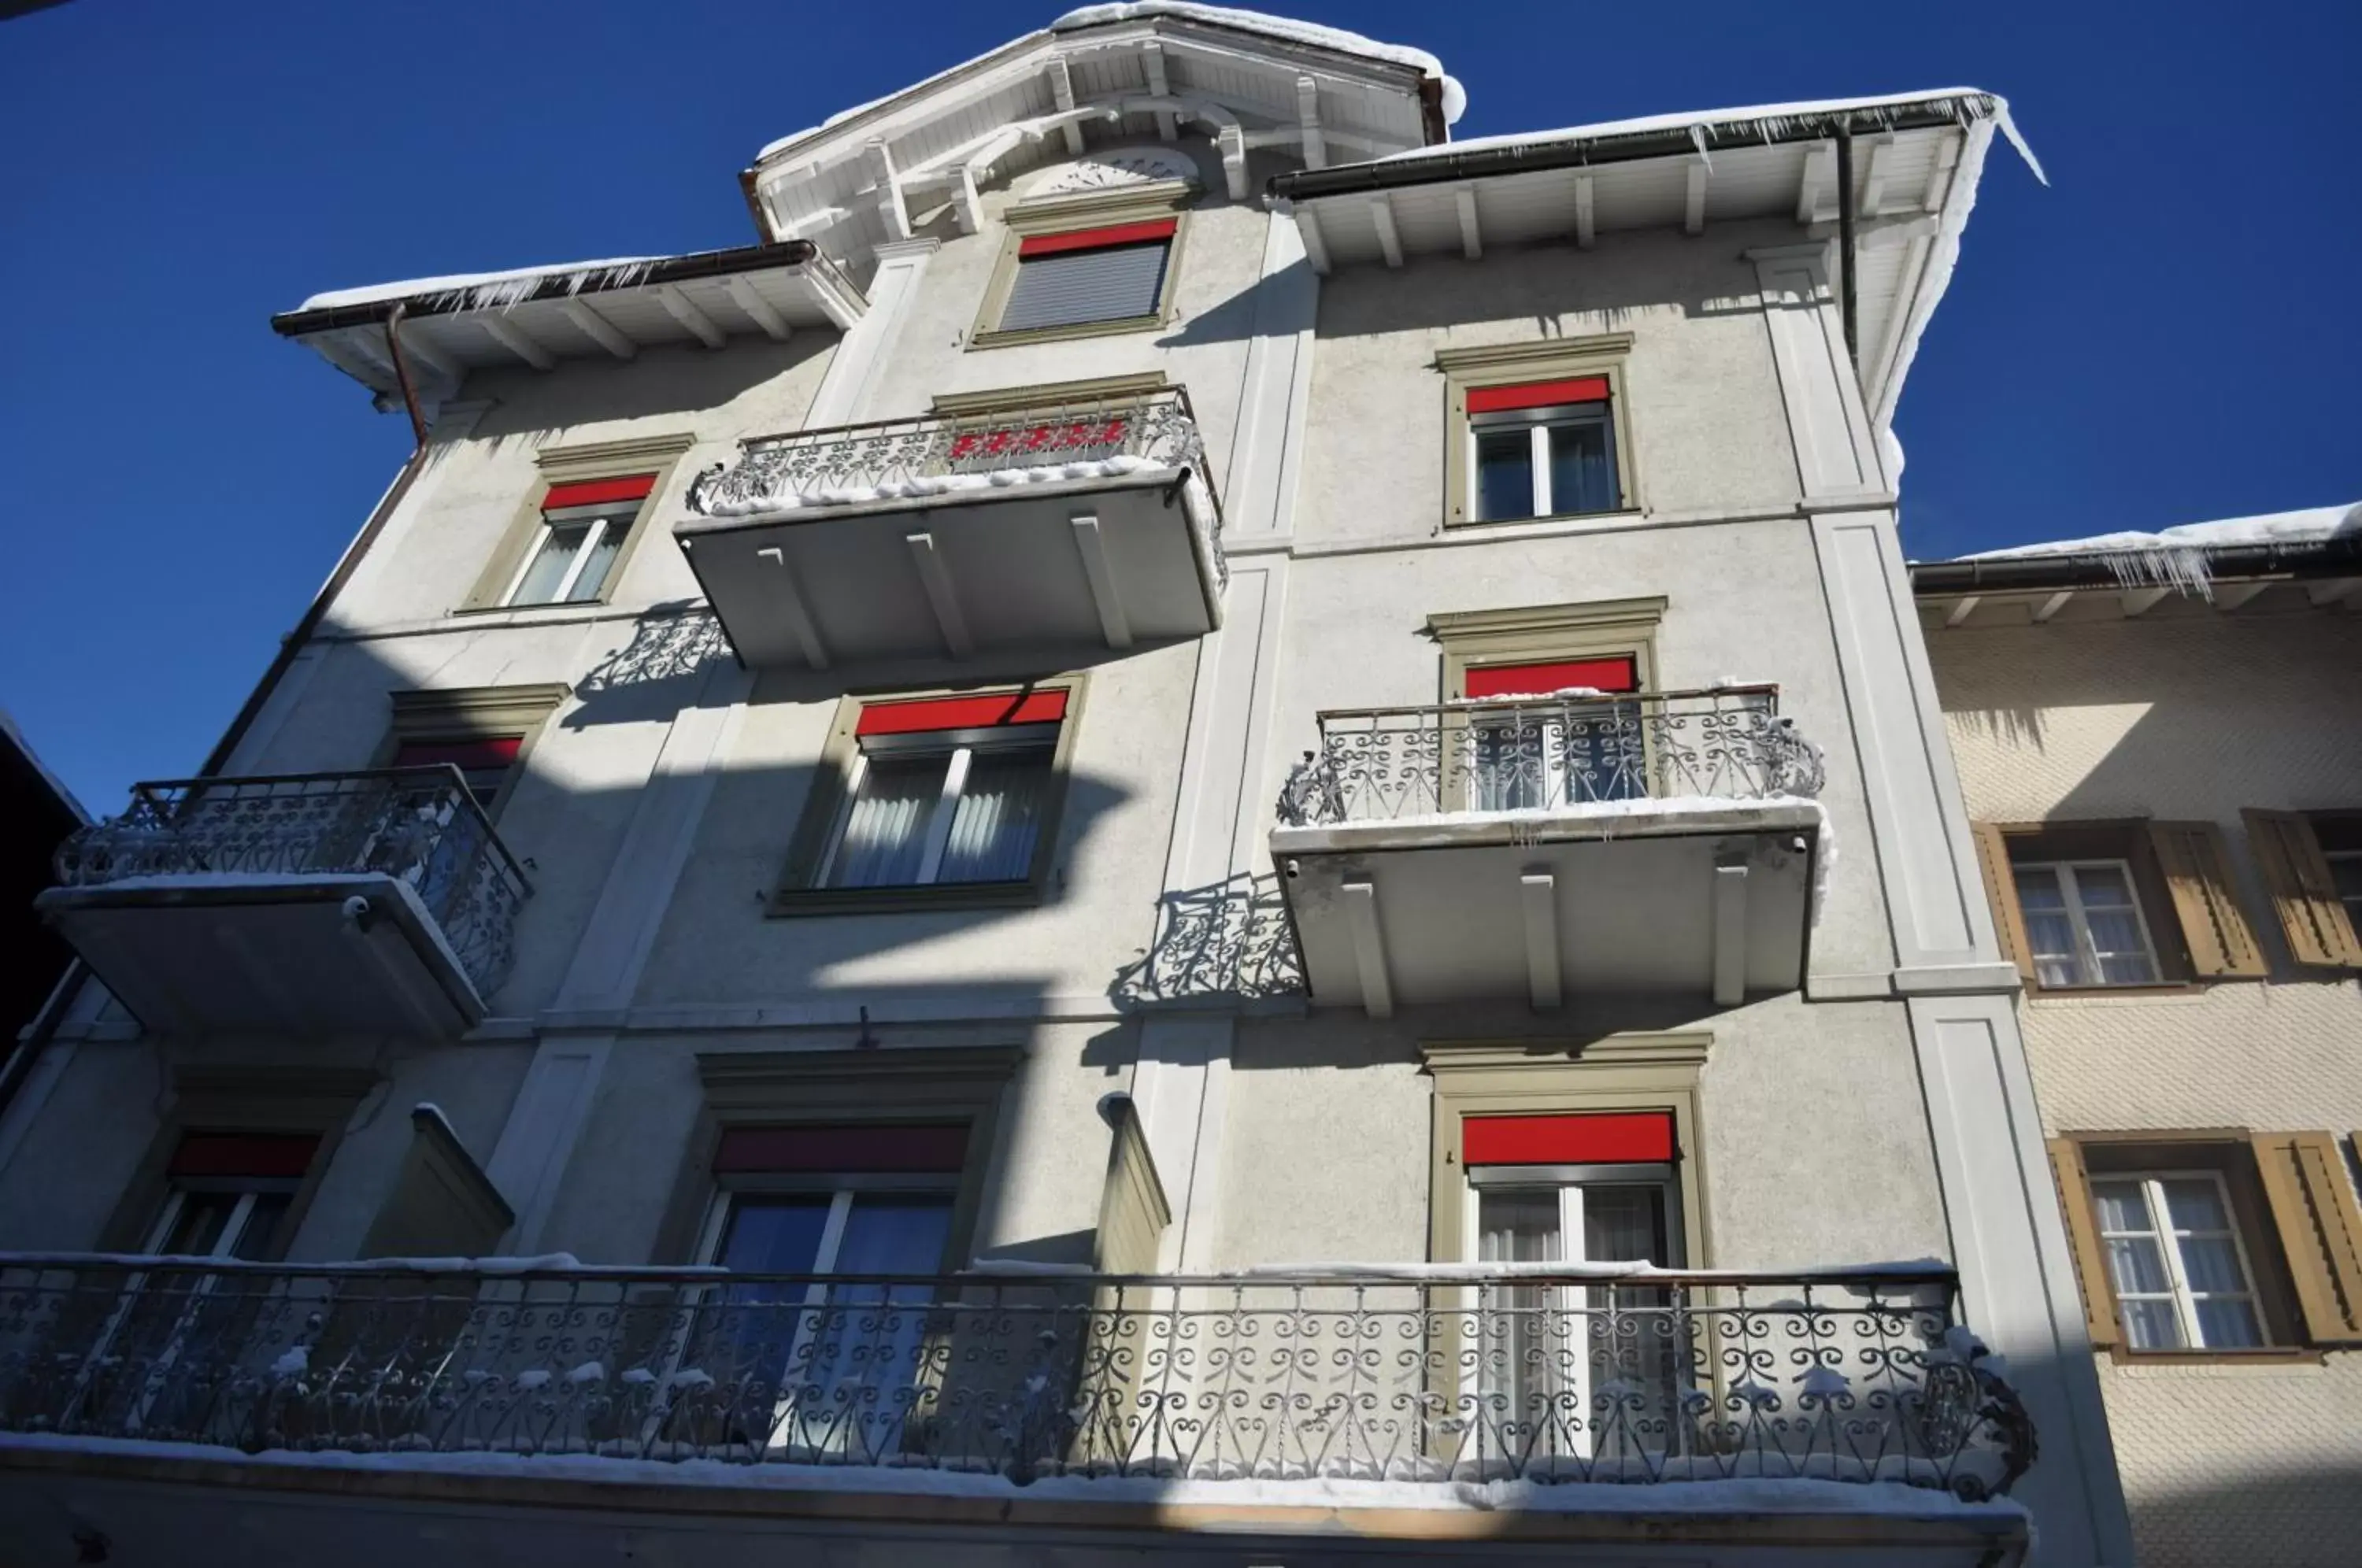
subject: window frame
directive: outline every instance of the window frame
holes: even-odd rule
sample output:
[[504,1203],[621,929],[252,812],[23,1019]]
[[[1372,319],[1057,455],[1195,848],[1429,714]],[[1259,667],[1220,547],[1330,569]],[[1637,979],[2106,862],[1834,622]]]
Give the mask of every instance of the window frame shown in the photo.
[[[499,602],[500,609],[537,609],[601,602],[622,566],[622,543],[608,566],[596,592],[579,600],[572,593],[597,547],[605,543],[619,516],[624,518],[622,528],[627,543],[650,499],[645,496],[635,502],[610,502],[542,511],[539,526]],[[550,598],[519,603],[517,597],[557,529],[580,521],[589,524],[581,542]]]
[[491,801],[477,801],[487,821],[497,825],[517,793],[518,785],[528,774],[535,748],[557,711],[572,695],[570,685],[556,682],[526,685],[398,690],[389,694],[392,711],[387,730],[370,766],[380,770],[392,767],[405,745],[452,745],[515,739],[519,747]]
[[[2284,1348],[2277,1344],[2229,1182],[2218,1167],[2191,1166],[2094,1173],[2088,1179],[2094,1231],[2100,1242],[2104,1264],[2107,1242],[2135,1237],[2153,1240],[2168,1276],[2165,1291],[2125,1294],[2110,1276],[2108,1289],[2118,1309],[2127,1354],[2224,1354]],[[2183,1232],[2175,1226],[2163,1186],[2168,1181],[2204,1180],[2213,1186],[2229,1226],[2223,1233],[2231,1239],[2244,1289],[2237,1292],[2197,1292],[2189,1285],[2189,1270],[2182,1250]],[[2211,1345],[2204,1342],[2197,1305],[2202,1294],[2207,1298],[2245,1300],[2258,1330],[2259,1342],[2253,1345]],[[2121,1310],[2125,1302],[2160,1300],[2171,1305],[2183,1344],[2134,1347]],[[2112,1231],[2104,1226],[2098,1206],[2099,1187],[2104,1184],[2138,1184],[2152,1228],[2145,1231]]]
[[[477,580],[453,613],[538,615],[590,611],[613,602],[660,504],[670,492],[682,458],[695,445],[695,436],[678,433],[545,450],[538,455],[536,476]],[[651,475],[651,489],[637,503],[600,591],[589,599],[518,604],[513,602],[549,529],[543,502],[556,487],[638,477]],[[577,573],[589,556],[588,540],[574,569]]]
[[[967,351],[1157,330],[1170,324],[1187,249],[1190,207],[1204,189],[1197,180],[1159,180],[1114,191],[1042,198],[1010,207],[1003,215],[1004,237],[964,348]],[[1016,286],[1021,246],[1027,238],[1169,219],[1175,225],[1166,242],[1166,254],[1155,308],[1151,314],[1100,321],[1004,330],[999,325]]]
[[988,738],[990,732],[959,731],[929,732],[897,745],[890,739],[874,748],[856,745],[837,813],[814,876],[815,889],[840,891],[877,891],[879,884],[853,889],[830,883],[873,763],[876,757],[944,758],[941,783],[918,835],[922,845],[918,877],[911,883],[881,885],[895,888],[999,887],[999,881],[944,881],[940,875],[977,756],[996,751],[1049,753],[1052,788],[1056,788],[1056,733],[1064,728],[1064,718],[1052,724],[1010,725],[1007,736]]
[[[2072,956],[2079,969],[2091,977],[2062,985],[2040,984],[2047,991],[2151,989],[2166,982],[2167,970],[2146,909],[2141,878],[2130,858],[2094,856],[2036,861],[2012,858],[2009,868],[2014,883],[2027,871],[2047,871],[2057,877],[2061,900],[2077,947]],[[2078,871],[2110,868],[2122,874],[2150,976],[2145,980],[2121,981],[2105,979],[2103,961],[2091,930]],[[2028,956],[2037,968],[2051,956],[2036,952],[2031,944],[2029,922]],[[2025,905],[2021,882],[2016,890],[2022,911]]]
[[[1078,672],[1026,682],[974,687],[872,691],[842,697],[817,765],[779,878],[765,909],[771,917],[896,912],[913,910],[1026,906],[1043,902],[1053,883],[1087,680]],[[896,886],[841,888],[825,886],[866,764],[856,731],[864,710],[873,705],[939,699],[1035,695],[1063,691],[1065,705],[1051,748],[1050,775],[1031,866],[1022,879],[997,882],[924,882]],[[934,809],[947,833],[949,814],[941,798]]]
[[[1592,403],[1560,404],[1467,414],[1466,494],[1462,499],[1470,525],[1491,525],[1600,515],[1624,509],[1620,505],[1603,510],[1570,511],[1555,506],[1551,432],[1580,426],[1604,426],[1607,434],[1606,452],[1620,502],[1623,489],[1615,440],[1615,414],[1612,392],[1609,399]],[[1522,429],[1529,436],[1530,512],[1519,516],[1480,516],[1483,491],[1482,438],[1494,431]]]
[[[1633,335],[1619,332],[1575,338],[1439,350],[1434,362],[1445,380],[1444,527],[1494,527],[1628,515],[1645,511],[1644,491],[1636,462],[1636,438],[1628,385]],[[1574,513],[1555,511],[1520,518],[1483,519],[1476,516],[1478,466],[1474,458],[1477,434],[1494,415],[1469,414],[1469,392],[1482,388],[1590,378],[1603,379],[1609,384],[1604,416],[1609,434],[1607,447],[1617,491],[1615,504],[1604,510]],[[1534,480],[1538,501],[1548,489],[1546,463],[1537,461]],[[1547,419],[1532,418],[1532,427],[1545,431],[1553,426]],[[1500,413],[1541,415],[1548,410],[1518,410]],[[1536,457],[1541,457],[1542,440],[1537,437]]]

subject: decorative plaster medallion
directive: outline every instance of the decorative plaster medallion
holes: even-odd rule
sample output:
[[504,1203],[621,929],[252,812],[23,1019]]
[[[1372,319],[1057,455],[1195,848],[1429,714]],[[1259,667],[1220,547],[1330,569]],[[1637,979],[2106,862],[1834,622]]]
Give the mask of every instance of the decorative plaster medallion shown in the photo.
[[1096,150],[1048,171],[1024,192],[1026,198],[1126,188],[1162,181],[1198,179],[1198,168],[1187,155],[1171,148],[1150,146]]

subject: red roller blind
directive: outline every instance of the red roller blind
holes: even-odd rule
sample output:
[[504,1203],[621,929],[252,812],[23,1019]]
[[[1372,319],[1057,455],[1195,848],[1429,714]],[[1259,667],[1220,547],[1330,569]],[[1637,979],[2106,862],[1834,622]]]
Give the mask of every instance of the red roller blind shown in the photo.
[[1467,394],[1467,413],[1473,414],[1607,401],[1611,393],[1606,377],[1588,377],[1509,385],[1471,388]]
[[553,485],[543,499],[542,504],[544,511],[643,500],[652,491],[656,477],[653,473],[634,476],[566,483]]
[[1166,218],[1097,228],[1029,237],[1021,241],[1019,255],[1021,259],[1122,245],[1170,239],[1176,231],[1177,219]]
[[1671,1162],[1675,1156],[1672,1116],[1667,1112],[1647,1112],[1530,1116],[1470,1117],[1463,1121],[1463,1165],[1471,1166],[1481,1165],[1548,1165]]
[[712,1168],[719,1174],[866,1173],[956,1173],[963,1167],[968,1129],[964,1125],[885,1125],[730,1128],[723,1132]]
[[168,1167],[170,1176],[252,1177],[299,1178],[307,1173],[321,1140],[314,1134],[285,1134],[193,1132],[182,1135]]
[[448,764],[465,771],[507,767],[514,764],[520,754],[523,737],[504,737],[457,742],[415,742],[401,744],[392,761],[395,767],[414,767]]
[[1464,696],[1473,699],[1507,695],[1527,695],[1546,693],[1572,687],[1590,687],[1605,691],[1630,691],[1638,690],[1636,661],[1628,656],[1595,659],[1473,667],[1466,669]]
[[855,729],[858,735],[877,735],[1058,722],[1065,715],[1067,694],[1065,690],[866,704]]

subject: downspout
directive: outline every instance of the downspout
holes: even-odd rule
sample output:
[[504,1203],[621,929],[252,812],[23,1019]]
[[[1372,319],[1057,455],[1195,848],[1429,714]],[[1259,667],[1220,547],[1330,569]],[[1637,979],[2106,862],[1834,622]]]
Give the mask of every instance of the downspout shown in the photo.
[[1853,176],[1852,138],[1849,128],[1836,138],[1837,179],[1838,189],[1839,248],[1838,264],[1842,326],[1846,349],[1858,381],[1860,373],[1858,341],[1858,314],[1855,261],[1855,187]]
[[398,384],[414,434],[414,456],[426,446],[428,432],[421,413],[400,338],[399,327],[407,311],[408,300],[397,300],[384,323],[384,330]]

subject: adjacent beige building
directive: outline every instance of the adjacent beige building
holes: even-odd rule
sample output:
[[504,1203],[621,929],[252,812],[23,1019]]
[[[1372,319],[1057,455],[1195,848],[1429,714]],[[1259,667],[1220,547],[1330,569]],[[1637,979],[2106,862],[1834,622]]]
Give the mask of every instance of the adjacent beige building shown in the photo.
[[2362,1531],[2362,1233],[2353,1179],[2362,1100],[2362,506],[2183,527],[2145,539],[2121,536],[1913,569],[1933,667],[1997,915],[2027,987],[2019,1016],[2077,1264],[2140,1560],[2146,1565],[2351,1562]]

